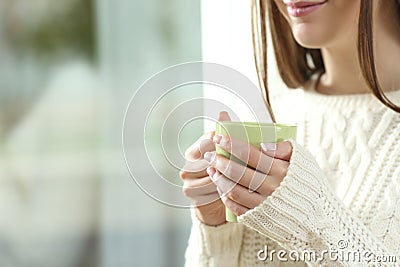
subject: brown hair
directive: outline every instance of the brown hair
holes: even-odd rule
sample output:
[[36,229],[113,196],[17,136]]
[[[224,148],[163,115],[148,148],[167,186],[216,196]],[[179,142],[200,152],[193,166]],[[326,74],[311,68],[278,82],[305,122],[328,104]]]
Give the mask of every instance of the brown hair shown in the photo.
[[[269,24],[271,32],[272,42],[279,72],[282,79],[289,88],[298,88],[304,86],[307,81],[316,73],[323,73],[325,69],[320,49],[310,49],[300,46],[293,37],[291,28],[273,0],[252,0],[252,27],[254,54],[258,78],[265,102],[272,119],[275,123],[275,118],[270,103],[268,87],[267,64],[266,11],[268,11]],[[400,107],[391,102],[384,93],[378,81],[375,64],[373,47],[372,14],[372,0],[361,0],[359,21],[358,28],[358,56],[360,65],[364,79],[368,84],[372,93],[386,106],[395,111],[400,113]]]

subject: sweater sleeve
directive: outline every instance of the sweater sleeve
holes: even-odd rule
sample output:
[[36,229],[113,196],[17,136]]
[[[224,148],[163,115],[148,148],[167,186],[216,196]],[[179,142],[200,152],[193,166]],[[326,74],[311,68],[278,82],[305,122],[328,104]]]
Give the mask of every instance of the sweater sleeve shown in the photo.
[[[252,235],[249,240],[243,240],[246,236],[245,232],[253,231],[242,224],[236,223],[229,223],[219,226],[209,226],[199,221],[193,209],[192,212],[192,219],[193,223],[187,249],[185,255],[185,267],[207,266],[231,266],[229,267],[254,266],[293,267],[305,267],[305,262],[293,261],[289,260],[285,261],[281,261],[275,256],[271,256],[271,251],[285,250],[274,241],[269,238],[259,239],[254,245],[254,240]],[[261,254],[258,254],[260,249],[262,249]]]
[[193,223],[185,255],[185,266],[188,267],[205,266],[209,267],[220,266],[231,266],[233,267],[238,266],[239,258],[243,235],[244,225],[235,223],[228,223],[218,226],[209,226],[201,222],[197,217],[193,209],[192,208],[191,215]]
[[[361,220],[352,214],[350,210],[338,199],[329,186],[326,178],[313,157],[303,148],[294,141],[289,139],[293,147],[293,151],[287,174],[277,189],[262,203],[257,207],[240,216],[238,221],[274,240],[284,248],[292,252],[292,256],[306,255],[305,261],[316,263],[320,266],[372,266],[396,266],[395,262],[389,263],[378,262],[386,257],[395,257],[393,248],[385,247],[381,241],[377,239]],[[310,257],[315,253],[315,258]]]

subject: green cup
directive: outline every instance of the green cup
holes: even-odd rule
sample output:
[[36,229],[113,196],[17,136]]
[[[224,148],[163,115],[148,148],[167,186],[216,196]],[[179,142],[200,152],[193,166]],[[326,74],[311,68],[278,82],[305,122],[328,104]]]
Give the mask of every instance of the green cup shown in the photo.
[[[216,129],[215,134],[226,135],[232,138],[240,140],[260,149],[260,143],[275,143],[283,141],[287,139],[296,139],[297,129],[296,125],[250,122],[218,122],[216,125]],[[232,155],[218,147],[216,149],[217,153],[238,162],[243,163]],[[237,222],[237,216],[227,208],[226,210],[226,220],[230,222]]]

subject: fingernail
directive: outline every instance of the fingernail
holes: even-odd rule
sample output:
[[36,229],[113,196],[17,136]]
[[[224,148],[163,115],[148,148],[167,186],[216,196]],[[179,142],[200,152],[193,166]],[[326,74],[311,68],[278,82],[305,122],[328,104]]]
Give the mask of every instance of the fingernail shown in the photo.
[[260,145],[262,150],[265,152],[270,151],[276,151],[276,143],[261,143]]
[[212,167],[208,167],[207,170],[207,172],[211,179],[213,179],[213,177],[216,171],[215,168]]
[[204,159],[210,163],[214,160],[215,156],[215,152],[206,152],[204,155]]
[[222,138],[222,135],[215,135],[213,138],[213,142],[217,144],[219,144]]
[[226,146],[229,142],[229,138],[225,136],[222,136],[222,137],[219,144],[222,146]]

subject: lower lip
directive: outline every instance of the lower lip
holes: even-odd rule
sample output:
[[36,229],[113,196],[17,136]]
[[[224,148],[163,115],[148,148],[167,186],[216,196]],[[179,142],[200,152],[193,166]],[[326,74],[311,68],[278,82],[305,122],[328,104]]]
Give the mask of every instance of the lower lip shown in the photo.
[[315,11],[321,7],[325,4],[325,2],[323,3],[310,6],[300,7],[289,6],[287,7],[289,15],[293,17],[302,17],[307,15]]

